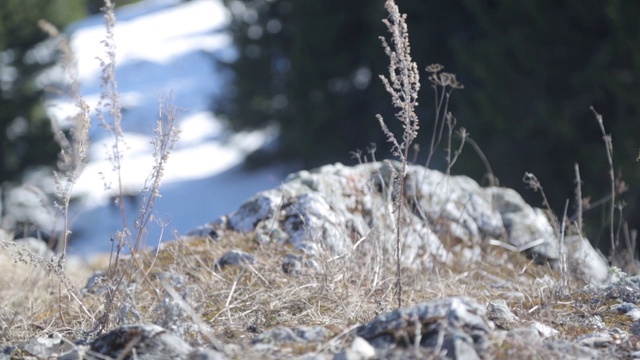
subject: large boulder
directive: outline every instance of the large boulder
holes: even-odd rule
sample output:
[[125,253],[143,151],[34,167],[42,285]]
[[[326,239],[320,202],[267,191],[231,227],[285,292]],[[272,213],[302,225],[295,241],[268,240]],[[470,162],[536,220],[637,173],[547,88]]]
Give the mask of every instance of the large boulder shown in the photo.
[[[481,255],[480,246],[484,244],[500,244],[517,252],[524,252],[538,262],[557,266],[563,253],[574,272],[584,275],[584,280],[601,285],[608,281],[608,264],[586,240],[579,241],[579,251],[573,252],[562,249],[557,233],[543,210],[529,206],[515,190],[498,187],[483,187],[467,176],[452,176],[420,166],[411,165],[407,167],[403,209],[403,224],[401,228],[401,260],[405,266],[430,265],[451,262],[454,255],[465,261],[478,260]],[[397,212],[394,205],[398,195],[397,175],[402,167],[396,162],[374,162],[350,167],[340,164],[328,165],[312,170],[293,173],[277,188],[258,193],[229,215],[191,233],[200,235],[210,234],[214,239],[221,228],[242,233],[256,232],[256,239],[262,242],[285,243],[307,255],[314,256],[326,251],[333,256],[348,255],[357,247],[366,249],[382,248],[384,254],[393,254],[395,250],[395,229]],[[590,254],[589,261],[584,261],[585,254]],[[573,240],[566,245],[578,243]]]

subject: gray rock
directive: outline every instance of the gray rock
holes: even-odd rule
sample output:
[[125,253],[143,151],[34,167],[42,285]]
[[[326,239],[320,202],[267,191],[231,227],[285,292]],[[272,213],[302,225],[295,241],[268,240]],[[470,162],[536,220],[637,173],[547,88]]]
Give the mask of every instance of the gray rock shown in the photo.
[[544,341],[544,348],[552,352],[552,358],[567,360],[591,360],[602,359],[603,355],[596,350],[585,346],[565,341]]
[[545,339],[537,328],[530,326],[525,328],[516,328],[508,331],[503,346],[510,348],[519,347],[521,355],[525,358],[558,359],[572,359],[581,360],[602,358],[602,354],[595,350],[585,346],[565,341],[557,341]]
[[287,344],[297,344],[320,343],[325,341],[331,336],[331,332],[324,327],[314,326],[298,326],[292,328],[282,327],[278,327],[267,330],[253,339],[252,338],[251,344],[258,350],[272,349]]
[[273,216],[281,197],[279,197],[277,191],[266,191],[260,193],[245,203],[235,212],[229,216],[229,224],[231,228],[239,232],[248,232],[254,229],[259,222]]
[[614,338],[609,333],[605,332],[595,332],[580,337],[576,339],[578,344],[592,348],[601,348],[606,347],[614,343]]
[[92,342],[90,347],[91,351],[96,353],[114,358],[134,358],[129,355],[135,352],[135,358],[141,360],[180,359],[187,359],[189,355],[194,349],[184,341],[161,327],[156,325],[125,325],[115,329],[99,337]]
[[269,224],[261,223],[256,229],[256,233],[253,239],[258,243],[264,243],[262,244],[271,243],[282,244],[286,243],[289,239],[289,235],[284,231],[277,227],[273,227],[274,223]]
[[235,249],[227,252],[216,262],[216,268],[221,269],[230,265],[242,267],[248,264],[252,264],[256,261],[252,255],[240,250]]
[[198,227],[188,232],[186,236],[201,237],[208,237],[214,240],[219,239],[224,230],[228,227],[228,216],[223,216],[211,222]]
[[282,268],[285,273],[293,275],[300,275],[304,270],[311,269],[316,270],[320,270],[320,265],[313,259],[309,258],[306,256],[298,256],[291,254],[287,254],[284,259],[282,263]]
[[364,339],[360,337],[356,337],[353,341],[349,349],[353,354],[364,360],[373,358],[375,355],[375,348]]
[[[58,359],[65,360],[122,359],[157,360],[171,359],[182,360],[227,360],[228,356],[224,353],[213,349],[204,348],[194,349],[180,338],[156,325],[127,325],[113,330],[97,338],[89,345],[79,345],[64,339],[57,332],[45,337],[40,337],[15,346],[6,346],[1,349],[0,359]],[[87,343],[83,339],[77,343]]]
[[21,344],[14,349],[13,356],[20,358],[31,356],[35,358],[52,358],[57,357],[72,350],[73,345],[63,339],[61,335],[57,333],[53,333],[47,336],[36,338]]
[[540,333],[535,328],[529,327],[520,327],[518,328],[512,329],[507,332],[506,337],[514,340],[517,339],[518,341],[532,345],[541,344],[543,339]]
[[[549,221],[543,210],[530,207],[516,191],[508,188],[489,187],[486,190],[491,197],[496,210],[500,214],[504,228],[507,234],[508,243],[516,248],[526,251],[534,257],[539,264],[548,261],[555,266],[560,256],[558,241],[553,227]],[[530,248],[529,245],[540,241],[541,243]]]
[[625,314],[630,312],[631,311],[636,310],[638,309],[637,305],[636,305],[632,303],[623,303],[621,304],[616,305],[613,307],[618,313],[623,314]]
[[640,320],[637,320],[632,324],[631,329],[630,328],[632,334],[636,336],[640,336]]
[[376,350],[378,355],[384,354],[385,358],[399,356],[391,353],[398,351],[402,353],[420,348],[425,348],[436,353],[446,352],[446,357],[454,359],[480,359],[488,351],[489,342],[488,335],[491,330],[485,317],[485,309],[474,300],[466,297],[453,297],[434,300],[429,302],[383,314],[367,324],[361,326],[356,329],[356,334],[369,342]]
[[626,314],[631,320],[636,321],[640,319],[640,310],[635,304],[629,303],[623,303],[612,307],[618,314]]
[[85,346],[77,346],[74,349],[57,357],[58,360],[80,360],[91,359],[91,357],[87,355],[87,347]]
[[553,337],[554,336],[559,334],[559,331],[545,324],[535,321],[534,321],[527,327],[529,328],[536,331],[543,338]]
[[296,202],[284,210],[286,219],[282,223],[283,229],[289,236],[289,241],[296,249],[309,250],[309,243],[320,245],[334,254],[344,254],[350,251],[345,240],[345,231],[341,227],[337,215],[321,194],[310,192],[297,197]]
[[[371,179],[375,177],[383,163],[376,163],[350,167],[346,167],[340,164],[326,166],[310,171],[301,171],[290,175],[281,187],[260,193],[241,206],[238,211],[229,216],[231,229],[247,233],[255,229],[268,229],[270,233],[266,233],[262,230],[258,240],[268,241],[272,236],[275,241],[283,241],[308,254],[315,255],[320,251],[326,251],[336,255],[349,253],[353,248],[353,244],[363,237],[368,236],[371,244],[373,234],[391,233],[394,225],[389,205],[380,192],[372,188]],[[407,264],[413,264],[417,262],[446,261],[449,254],[444,248],[439,239],[419,217],[409,214],[412,218],[405,230],[406,238],[412,240],[404,242],[403,261]],[[389,251],[393,251],[394,245],[390,238],[381,243]],[[371,246],[363,243],[363,247]]]
[[464,240],[470,243],[480,240],[483,236],[500,237],[504,231],[502,220],[499,213],[494,208],[491,197],[471,178],[464,176],[448,176],[438,171],[432,170],[419,166],[411,166],[412,177],[416,182],[418,203],[431,220],[442,219],[450,220],[452,229],[458,228],[467,235]]
[[188,360],[227,360],[228,356],[222,352],[216,351],[212,349],[197,349],[188,354]]
[[363,357],[359,354],[350,349],[345,349],[334,356],[333,360],[364,360],[367,359]]
[[334,356],[332,360],[366,360],[373,359],[376,355],[376,349],[364,339],[360,337],[356,337],[351,344],[349,348],[343,350]]
[[508,330],[512,328],[520,322],[519,318],[513,314],[507,305],[506,300],[496,300],[488,303],[487,308],[487,318],[492,321],[499,329],[503,329]]
[[610,277],[609,264],[605,257],[597,250],[593,248],[588,240],[579,236],[575,235],[565,237],[564,242],[566,248],[567,262],[573,274],[582,280],[593,285],[604,285],[609,283]]
[[[395,225],[397,213],[391,201],[397,184],[392,175],[400,167],[397,163],[390,166],[383,161],[347,167],[341,164],[328,165],[312,170],[293,173],[277,188],[258,193],[228,217],[228,229],[244,233],[255,232],[252,237],[260,243],[273,242],[289,245],[308,255],[315,256],[325,252],[332,256],[349,255],[357,245],[361,251],[395,253]],[[558,264],[560,256],[558,240],[552,225],[543,211],[528,205],[517,192],[511,189],[494,187],[482,188],[471,178],[464,176],[452,176],[420,166],[411,165],[407,167],[404,212],[404,224],[402,228],[401,261],[405,266],[430,266],[440,263],[451,263],[454,255],[461,261],[478,261],[482,255],[480,247],[486,239],[501,241],[509,248],[526,252],[540,263]],[[572,270],[586,280],[598,284],[608,283],[608,265],[596,256],[597,253],[587,241],[573,242],[569,239],[566,253]],[[576,252],[568,251],[570,245],[575,246]]]

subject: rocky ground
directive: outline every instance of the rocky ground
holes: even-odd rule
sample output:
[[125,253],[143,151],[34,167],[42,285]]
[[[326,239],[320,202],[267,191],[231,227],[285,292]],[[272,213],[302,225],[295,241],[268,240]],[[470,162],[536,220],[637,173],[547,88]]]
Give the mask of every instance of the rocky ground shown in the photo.
[[108,258],[88,263],[69,258],[63,271],[38,242],[11,239],[5,234],[0,247],[0,299],[0,341],[3,345],[0,358],[123,359],[412,359],[435,358],[472,359],[563,359],[640,358],[640,279],[613,267],[582,236],[569,230],[563,238],[543,210],[531,207],[513,190],[495,187],[483,188],[467,177],[447,175],[418,166],[410,166],[403,201],[404,220],[401,227],[401,307],[398,306],[394,200],[399,196],[393,174],[397,166],[390,163],[372,163],[349,167],[338,164],[292,174],[280,187],[257,194],[234,212],[144,254],[120,258],[116,269],[108,270]]

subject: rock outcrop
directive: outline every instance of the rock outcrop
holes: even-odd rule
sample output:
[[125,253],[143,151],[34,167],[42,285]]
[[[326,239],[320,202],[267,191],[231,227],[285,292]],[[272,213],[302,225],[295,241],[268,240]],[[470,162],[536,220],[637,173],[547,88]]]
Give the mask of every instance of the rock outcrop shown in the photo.
[[[487,257],[487,247],[507,248],[508,254],[527,253],[527,268],[537,262],[550,272],[566,259],[567,276],[587,282],[588,287],[565,289],[550,275],[523,284],[547,288],[532,296],[506,281],[487,285],[476,299],[466,296],[449,296],[436,290],[431,294],[413,292],[409,305],[388,312],[381,302],[371,309],[380,293],[389,294],[393,287],[391,276],[372,285],[348,278],[343,271],[331,279],[325,270],[343,259],[356,259],[358,250],[367,256],[384,252],[392,261],[396,245],[397,163],[372,163],[348,167],[338,164],[291,174],[280,187],[255,194],[236,211],[189,233],[193,238],[174,243],[189,250],[181,254],[177,251],[158,249],[152,269],[136,285],[141,287],[158,279],[153,299],[158,316],[149,324],[128,324],[142,319],[142,314],[127,318],[127,311],[139,311],[127,305],[118,309],[120,326],[98,335],[69,339],[56,332],[17,344],[1,344],[0,359],[26,358],[93,359],[229,359],[238,358],[345,359],[416,359],[427,358],[478,359],[491,357],[588,359],[630,357],[640,354],[636,339],[640,332],[640,280],[620,274],[611,277],[607,261],[586,239],[574,235],[559,239],[556,229],[542,210],[530,206],[512,189],[480,186],[469,177],[448,175],[419,166],[410,166],[405,176],[407,181],[401,204],[404,217],[401,229],[401,265],[422,271],[435,269],[452,270],[450,292],[458,291],[458,279],[471,276],[465,269],[455,274],[455,264],[476,262],[498,267],[506,264]],[[327,321],[282,323],[276,312],[288,310],[278,304],[307,287],[313,288],[312,296],[301,298],[291,312],[336,312],[339,326]],[[105,297],[105,274],[96,273],[78,296]],[[31,242],[13,243],[0,232],[0,245],[11,250],[15,261],[23,251],[38,252]],[[344,312],[316,302],[315,296],[333,297],[342,292],[336,302],[340,307],[354,295],[357,303]],[[225,295],[210,302],[211,295],[188,283],[202,278],[213,283],[214,293],[227,284],[232,288],[219,291]],[[273,290],[277,282],[294,284],[265,303],[255,304],[256,295]],[[251,314],[256,318],[240,325],[232,319],[232,312]],[[241,302],[246,309],[235,308],[232,300],[239,287],[245,287]],[[204,261],[196,251],[216,252]],[[227,317],[215,332],[210,325],[221,323],[222,313]],[[184,275],[176,262],[187,261]],[[198,293],[198,301],[190,303],[190,293]],[[367,312],[359,311],[363,303],[370,303]],[[477,270],[493,280],[502,278]],[[271,253],[251,251],[256,248],[269,249]],[[342,280],[344,288],[335,289],[334,284]],[[430,278],[430,271],[414,283]],[[183,292],[168,291],[173,287],[182,288]],[[237,337],[238,327],[247,329]],[[39,255],[49,259],[50,252]],[[462,290],[453,295],[469,294]]]
[[[557,267],[562,251],[574,275],[590,283],[601,285],[609,281],[608,263],[590,244],[588,240],[574,237],[567,237],[564,251],[552,224],[543,210],[529,206],[515,190],[498,187],[480,187],[477,182],[466,176],[451,176],[420,166],[408,166],[403,206],[405,217],[402,228],[402,261],[405,266],[430,265],[450,262],[454,256],[465,261],[478,260],[481,255],[480,247],[484,244],[498,244],[517,252],[525,252],[539,263]],[[393,253],[395,245],[395,213],[393,201],[397,196],[397,183],[394,176],[400,165],[389,162],[376,162],[349,167],[339,164],[324,166],[311,171],[301,171],[290,175],[280,187],[258,193],[229,215],[193,231],[191,235],[209,235],[216,239],[218,230],[230,230],[242,233],[257,232],[256,241],[286,243],[312,257],[323,251],[336,255],[348,254],[357,246],[367,247],[374,243]],[[300,267],[289,258],[283,269]]]

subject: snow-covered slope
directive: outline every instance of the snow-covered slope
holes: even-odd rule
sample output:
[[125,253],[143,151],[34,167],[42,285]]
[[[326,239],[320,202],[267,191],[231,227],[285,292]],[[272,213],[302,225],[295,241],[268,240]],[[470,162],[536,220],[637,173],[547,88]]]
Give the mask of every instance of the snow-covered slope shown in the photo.
[[[157,116],[159,95],[172,92],[176,106],[182,109],[178,123],[182,132],[180,141],[170,157],[161,188],[162,197],[156,203],[155,218],[165,225],[164,232],[158,224],[151,224],[147,244],[156,245],[162,234],[163,240],[174,238],[174,232],[182,233],[235,209],[255,192],[278,185],[286,172],[282,167],[247,173],[240,166],[247,152],[257,149],[275,137],[274,131],[233,134],[208,110],[213,98],[221,92],[224,77],[211,58],[234,56],[229,37],[224,31],[229,16],[219,0],[197,0],[183,3],[167,0],[149,0],[117,10],[115,32],[118,88],[122,105],[126,147],[122,169],[124,190],[135,195],[142,187],[152,165],[151,137]],[[123,227],[120,212],[113,202],[114,189],[104,191],[105,183],[117,183],[105,150],[113,139],[95,121],[90,130],[91,144],[88,164],[75,186],[74,194],[79,200],[74,203],[72,225],[74,242],[69,252],[85,254],[111,250],[110,236]],[[94,108],[100,98],[100,66],[97,57],[105,58],[102,40],[106,37],[102,16],[93,16],[70,26],[71,44],[78,61],[78,72],[82,96]],[[48,109],[64,126],[64,118],[75,111],[71,104],[57,99]],[[126,205],[130,222],[141,205],[132,201]]]

